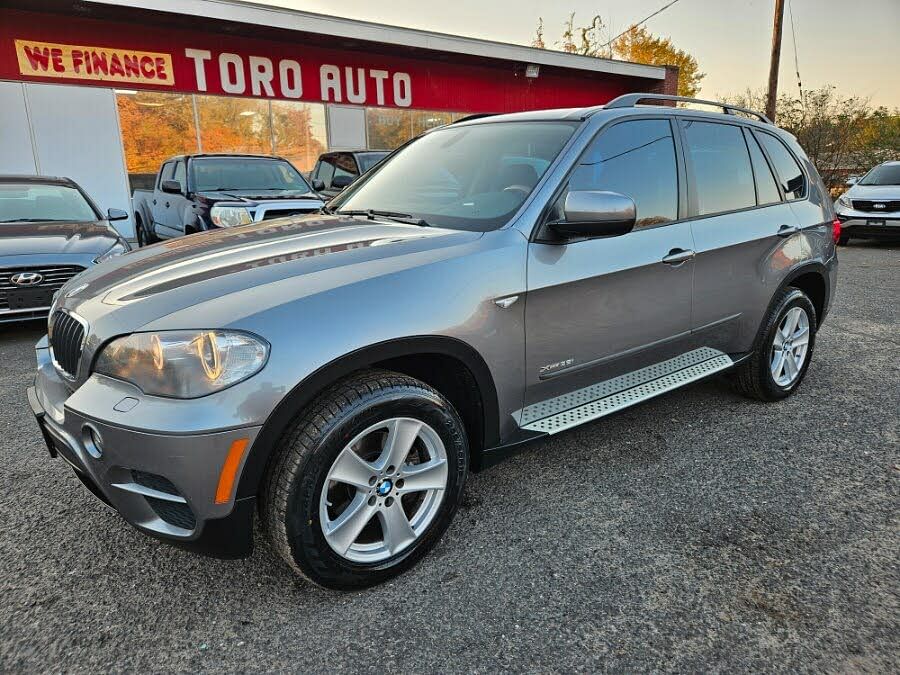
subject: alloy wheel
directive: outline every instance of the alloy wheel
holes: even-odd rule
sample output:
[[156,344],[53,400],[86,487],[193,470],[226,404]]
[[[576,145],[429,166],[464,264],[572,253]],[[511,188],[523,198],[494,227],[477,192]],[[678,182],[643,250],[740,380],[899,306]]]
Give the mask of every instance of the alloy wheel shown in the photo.
[[770,366],[772,377],[776,384],[782,387],[787,387],[791,385],[798,379],[807,357],[810,337],[810,324],[808,315],[804,309],[795,306],[788,310],[779,325],[774,337],[770,357]]
[[407,548],[424,533],[439,511],[448,482],[448,464],[445,446],[437,432],[427,424],[415,418],[392,418],[370,426],[350,441],[337,456],[328,473],[320,497],[319,512],[322,531],[328,544],[337,554],[353,562],[374,563],[388,558]]

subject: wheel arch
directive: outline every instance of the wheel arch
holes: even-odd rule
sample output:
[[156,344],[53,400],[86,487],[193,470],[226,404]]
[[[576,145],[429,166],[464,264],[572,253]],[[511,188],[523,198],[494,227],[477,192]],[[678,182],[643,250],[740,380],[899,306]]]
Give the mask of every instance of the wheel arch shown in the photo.
[[339,379],[359,370],[375,367],[388,369],[415,377],[434,387],[450,400],[460,413],[470,438],[471,459],[475,466],[482,451],[497,444],[499,439],[499,404],[494,380],[485,361],[473,347],[459,339],[443,336],[421,336],[397,339],[371,345],[342,356],[321,367],[305,378],[281,400],[266,420],[251,449],[242,472],[236,498],[257,495],[278,442],[298,413],[326,388]]
[[810,299],[816,311],[816,323],[817,327],[822,323],[826,309],[829,305],[829,286],[827,278],[827,268],[818,262],[805,264],[795,269],[787,276],[778,289],[780,291],[788,287],[794,287],[803,291]]

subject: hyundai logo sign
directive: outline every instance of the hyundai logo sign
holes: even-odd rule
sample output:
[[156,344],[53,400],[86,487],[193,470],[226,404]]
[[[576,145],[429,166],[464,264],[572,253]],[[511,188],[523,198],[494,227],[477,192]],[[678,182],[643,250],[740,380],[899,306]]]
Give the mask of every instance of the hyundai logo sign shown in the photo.
[[21,272],[11,276],[10,281],[15,285],[24,287],[38,285],[43,281],[43,276],[36,272]]

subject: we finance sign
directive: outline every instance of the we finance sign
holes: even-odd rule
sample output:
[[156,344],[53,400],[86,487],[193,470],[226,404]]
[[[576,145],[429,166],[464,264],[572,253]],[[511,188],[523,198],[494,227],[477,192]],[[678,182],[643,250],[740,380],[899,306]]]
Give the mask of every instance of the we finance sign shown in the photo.
[[98,80],[119,83],[143,83],[170,86],[175,85],[171,54],[118,49],[15,40],[16,51],[20,74],[24,76]]
[[35,78],[100,81],[126,87],[170,87],[182,91],[270,98],[316,100],[326,102],[399,107],[410,107],[413,102],[413,78],[409,72],[381,67],[366,67],[329,63],[301,57],[276,57],[208,49],[190,46],[171,52],[145,51],[123,47],[88,46],[16,39],[15,47],[20,76]]

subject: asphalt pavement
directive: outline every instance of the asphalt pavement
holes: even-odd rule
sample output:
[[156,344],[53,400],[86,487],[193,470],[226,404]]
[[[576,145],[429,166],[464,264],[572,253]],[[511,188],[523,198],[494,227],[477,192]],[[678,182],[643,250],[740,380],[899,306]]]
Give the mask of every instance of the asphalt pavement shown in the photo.
[[837,301],[820,334],[808,377],[797,395],[777,404],[753,403],[733,394],[724,379],[709,380],[531,446],[526,452],[469,480],[463,506],[442,542],[414,570],[381,587],[349,594],[323,591],[293,576],[257,533],[257,550],[248,561],[217,561],[182,552],[137,533],[84,489],[63,462],[49,460],[25,399],[41,325],[0,328],[0,672],[41,671],[235,672],[349,670],[379,672],[826,670],[900,672],[900,245],[856,244],[842,249]]

